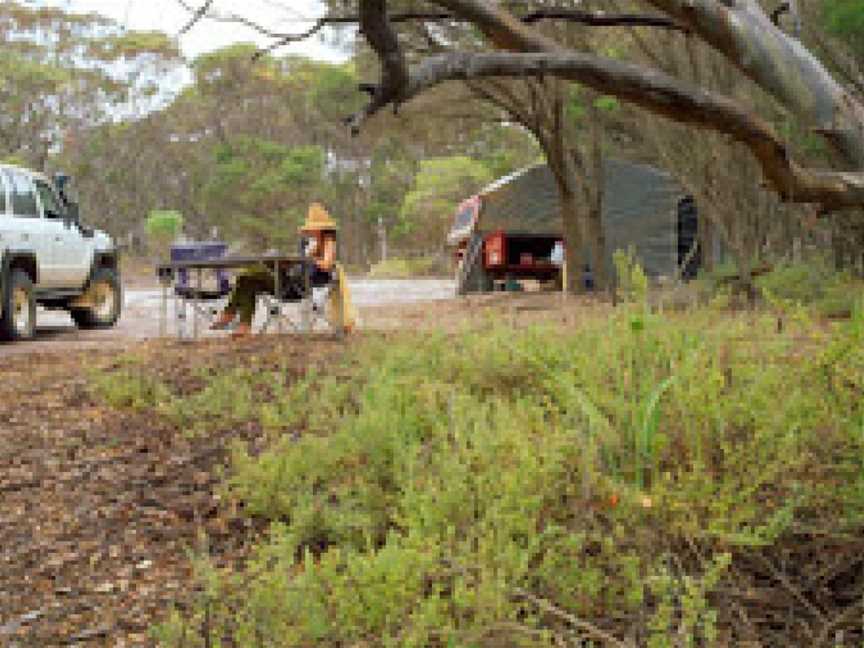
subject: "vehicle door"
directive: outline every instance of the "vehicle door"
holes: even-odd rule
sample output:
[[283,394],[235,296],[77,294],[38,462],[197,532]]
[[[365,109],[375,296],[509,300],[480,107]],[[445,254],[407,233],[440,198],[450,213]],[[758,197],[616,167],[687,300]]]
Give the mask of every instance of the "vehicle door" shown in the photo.
[[51,249],[40,213],[34,186],[29,175],[16,169],[9,169],[4,173],[9,187],[9,199],[11,211],[7,218],[8,249],[28,251],[35,253],[37,269],[37,287],[50,287],[56,285],[58,280],[57,272],[51,257]]
[[58,284],[66,288],[79,288],[83,286],[90,272],[93,251],[92,238],[85,240],[79,227],[68,219],[65,207],[53,187],[43,179],[37,177],[34,181],[43,216],[43,222],[51,247],[51,262],[55,267]]

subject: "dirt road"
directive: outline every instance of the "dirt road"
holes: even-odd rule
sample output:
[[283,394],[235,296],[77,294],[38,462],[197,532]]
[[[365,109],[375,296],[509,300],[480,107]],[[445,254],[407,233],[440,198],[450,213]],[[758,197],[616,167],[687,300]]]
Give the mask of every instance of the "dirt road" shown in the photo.
[[[156,286],[125,287],[123,314],[118,324],[112,329],[96,331],[81,331],[76,328],[68,314],[61,311],[46,311],[40,308],[37,317],[37,338],[31,342],[0,345],[0,358],[15,355],[73,350],[123,348],[132,342],[158,337],[161,306],[160,292]],[[350,282],[354,302],[360,312],[361,320],[365,309],[391,305],[395,307],[435,300],[451,299],[454,295],[454,282],[447,280],[377,280],[357,279]],[[168,335],[175,332],[172,306],[169,302],[168,317]],[[225,334],[202,331],[203,337],[211,337]],[[255,325],[262,324],[260,315]]]

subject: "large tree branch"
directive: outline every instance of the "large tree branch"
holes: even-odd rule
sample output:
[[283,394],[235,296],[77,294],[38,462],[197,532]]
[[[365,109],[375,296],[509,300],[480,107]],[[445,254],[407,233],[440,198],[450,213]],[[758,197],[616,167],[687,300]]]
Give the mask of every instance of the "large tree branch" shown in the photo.
[[347,121],[355,132],[365,117],[375,113],[388,104],[392,104],[395,112],[399,103],[399,96],[409,81],[409,73],[404,55],[399,45],[398,38],[386,16],[386,0],[362,0],[360,4],[360,30],[380,60],[382,68],[380,85],[369,88],[371,97],[370,102],[360,114]]
[[[675,21],[686,25],[698,36],[720,52],[734,65],[761,87],[776,97],[790,110],[808,123],[840,152],[849,165],[855,168],[864,168],[864,106],[838,84],[819,61],[797,40],[789,36],[773,24],[755,0],[647,0]],[[475,24],[497,48],[525,52],[562,52],[562,46],[517,20],[511,13],[486,0],[431,0],[436,4]]]
[[[624,13],[610,14],[603,12],[589,12],[571,9],[547,9],[535,11],[520,16],[519,20],[526,24],[532,24],[546,20],[567,21],[597,27],[627,26],[634,27],[646,26],[687,32],[686,28],[663,16]],[[255,54],[256,59],[283,46],[309,38],[328,26],[356,24],[360,22],[360,16],[349,15],[343,16],[333,16],[319,17],[308,30],[294,34],[282,34],[275,42]],[[414,22],[422,23],[439,22],[462,22],[458,16],[450,12],[400,12],[388,15],[388,19],[391,24]],[[268,36],[275,37],[271,32]]]
[[355,125],[389,103],[404,103],[431,88],[447,81],[551,76],[580,83],[679,122],[722,133],[746,146],[760,163],[768,183],[786,201],[816,203],[829,210],[864,205],[864,173],[829,172],[803,168],[790,159],[786,145],[767,122],[727,98],[699,88],[690,87],[674,77],[625,62],[574,52],[560,52],[552,54],[522,54],[506,53],[484,54],[456,53],[430,57],[408,74],[403,67],[399,77],[391,72],[388,78],[404,80],[404,85],[390,83],[385,92],[380,89],[370,106],[354,121]]
[[[722,54],[745,75],[774,96],[786,107],[822,135],[839,151],[850,166],[864,169],[864,106],[835,81],[822,64],[796,39],[786,34],[774,24],[755,0],[647,0],[650,4],[691,28],[693,32]],[[463,0],[474,5],[474,0]]]

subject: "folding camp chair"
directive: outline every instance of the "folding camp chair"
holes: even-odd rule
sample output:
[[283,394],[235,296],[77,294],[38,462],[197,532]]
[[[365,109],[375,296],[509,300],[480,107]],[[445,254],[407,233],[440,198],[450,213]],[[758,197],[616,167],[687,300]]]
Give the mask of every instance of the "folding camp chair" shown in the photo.
[[257,298],[266,315],[260,332],[265,332],[274,324],[279,332],[283,323],[295,331],[306,333],[318,330],[329,330],[331,326],[328,317],[327,304],[330,291],[340,289],[334,275],[326,284],[313,280],[313,266],[311,262],[302,266],[294,266],[280,277],[280,290],[278,295],[262,294]]
[[[193,337],[197,337],[199,321],[205,326],[209,326],[224,306],[231,289],[230,276],[226,270],[222,269],[208,271],[200,269],[194,270],[179,269],[174,288],[174,312],[178,337],[182,338],[186,337],[186,322],[192,319]],[[227,252],[227,244],[220,241],[189,241],[173,244],[170,249],[171,262],[198,261],[223,258]],[[212,280],[207,282],[206,288],[202,279],[205,273]]]

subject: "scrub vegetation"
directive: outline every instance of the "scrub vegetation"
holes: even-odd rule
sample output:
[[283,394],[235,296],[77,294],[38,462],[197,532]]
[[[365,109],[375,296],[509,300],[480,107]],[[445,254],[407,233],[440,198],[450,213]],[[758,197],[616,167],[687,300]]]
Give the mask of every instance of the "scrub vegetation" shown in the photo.
[[864,529],[864,416],[860,397],[864,372],[864,315],[856,307],[849,321],[827,324],[802,304],[788,315],[779,333],[776,314],[768,309],[734,316],[717,305],[673,316],[651,313],[638,301],[579,327],[486,325],[454,334],[370,336],[337,366],[288,379],[272,357],[269,369],[209,371],[195,389],[178,392],[156,378],[119,369],[96,386],[113,405],[143,408],[199,434],[191,422],[205,420],[212,430],[254,421],[266,441],[235,444],[224,482],[224,497],[268,529],[240,570],[217,568],[201,553],[194,559],[202,592],[193,606],[175,612],[152,630],[163,646],[246,645],[541,646],[582,639],[601,645],[730,645],[755,637],[765,641],[861,637],[861,540]]

